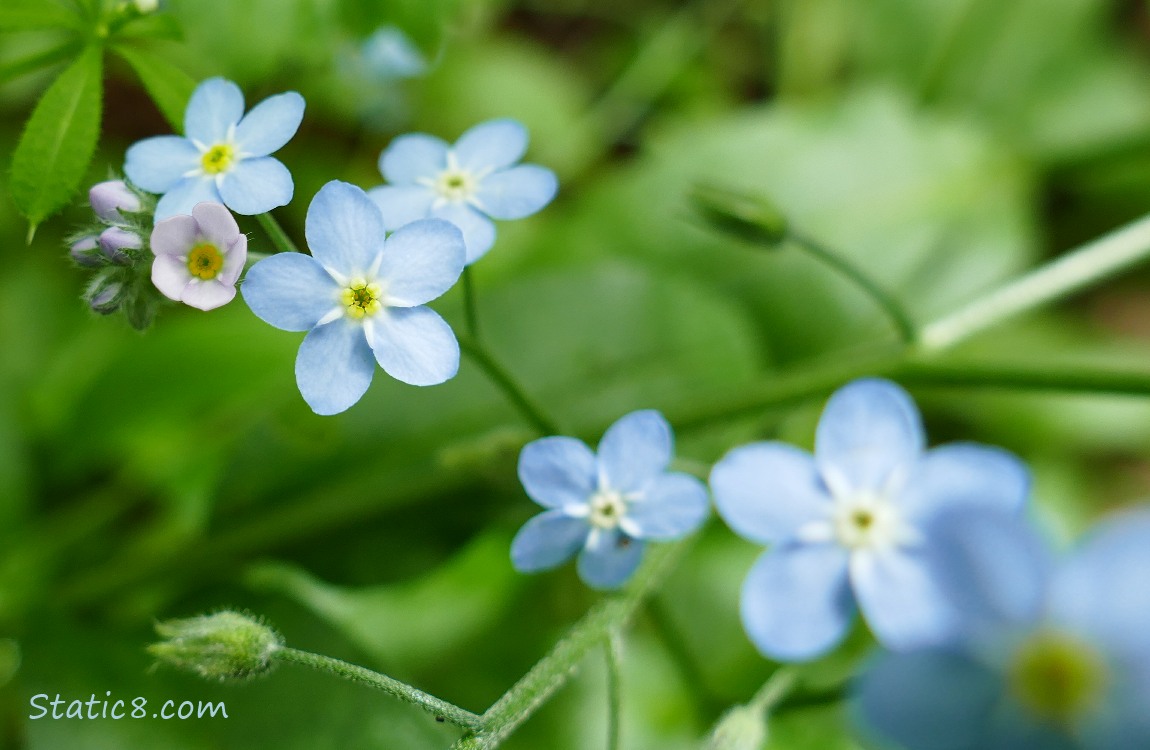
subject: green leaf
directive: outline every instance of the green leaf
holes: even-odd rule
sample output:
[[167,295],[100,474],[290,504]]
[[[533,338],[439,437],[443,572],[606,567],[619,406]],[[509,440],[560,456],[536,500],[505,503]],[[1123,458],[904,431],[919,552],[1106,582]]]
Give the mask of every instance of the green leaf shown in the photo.
[[185,109],[197,82],[182,70],[157,55],[139,48],[117,45],[112,49],[134,69],[151,97],[175,131],[182,132]]
[[38,224],[63,206],[74,192],[83,177],[95,150],[100,129],[102,93],[103,49],[97,45],[87,48],[76,61],[63,72],[43,95],[29,119],[13,156],[11,176],[11,194],[18,208],[31,224],[30,236]]
[[115,32],[115,39],[151,39],[175,41],[183,41],[184,37],[183,27],[175,17],[168,13],[154,13],[149,15],[141,16],[131,19]]
[[4,0],[0,10],[0,32],[45,29],[61,27],[77,29],[82,27],[83,20],[76,12],[68,10],[55,3],[42,0]]

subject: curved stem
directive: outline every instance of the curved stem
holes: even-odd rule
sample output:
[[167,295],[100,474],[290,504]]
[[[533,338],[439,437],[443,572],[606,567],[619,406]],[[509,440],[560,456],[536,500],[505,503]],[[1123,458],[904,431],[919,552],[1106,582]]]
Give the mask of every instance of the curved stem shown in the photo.
[[271,213],[267,212],[255,216],[276,248],[278,252],[299,252],[298,248]]
[[460,350],[469,357],[507,397],[529,423],[543,435],[556,435],[562,432],[555,421],[548,417],[506,370],[486,349],[482,344],[472,338],[459,336]]
[[855,266],[833,251],[816,241],[804,235],[789,230],[786,237],[793,243],[848,278],[881,307],[897,331],[902,342],[908,345],[913,344],[917,337],[916,327],[901,304],[880,285]]
[[1150,214],[1065,254],[1045,265],[952,313],[926,326],[922,333],[920,343],[923,350],[941,350],[952,346],[979,332],[1020,314],[1057,300],[1116,274],[1150,257]]
[[418,707],[439,719],[470,731],[481,727],[482,717],[385,675],[341,660],[288,647],[284,647],[274,652],[275,658],[281,661],[298,664],[329,673],[346,680],[370,686]]

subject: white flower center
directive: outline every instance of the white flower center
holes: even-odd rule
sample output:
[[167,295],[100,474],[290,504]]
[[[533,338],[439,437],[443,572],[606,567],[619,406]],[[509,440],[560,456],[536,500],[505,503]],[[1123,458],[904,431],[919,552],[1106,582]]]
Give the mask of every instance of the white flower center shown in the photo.
[[595,527],[608,530],[616,528],[625,517],[627,510],[627,502],[621,494],[613,490],[607,489],[601,489],[591,496],[589,502],[590,512],[587,520]]
[[836,496],[831,521],[834,539],[841,545],[849,549],[876,549],[893,547],[905,541],[908,530],[897,508],[884,497],[868,493],[855,493],[844,496]]

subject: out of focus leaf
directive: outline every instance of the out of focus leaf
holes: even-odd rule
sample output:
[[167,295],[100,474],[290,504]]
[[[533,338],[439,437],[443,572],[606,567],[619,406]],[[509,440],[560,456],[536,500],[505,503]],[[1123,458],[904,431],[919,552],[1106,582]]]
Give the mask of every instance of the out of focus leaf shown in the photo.
[[30,223],[33,231],[40,222],[63,206],[77,188],[94,153],[100,128],[102,95],[103,50],[101,46],[90,46],[56,80],[42,97],[25,126],[24,132],[13,156],[10,188],[14,202]]
[[73,10],[69,10],[56,0],[5,0],[0,7],[0,32],[57,28],[79,28],[84,20]]
[[112,49],[132,66],[153,100],[177,133],[182,132],[185,111],[196,82],[191,76],[165,59],[146,50],[125,45],[117,45]]
[[270,563],[250,569],[246,578],[250,584],[264,590],[278,591],[311,609],[379,663],[406,670],[431,659],[442,658],[492,625],[505,609],[520,577],[511,568],[508,555],[510,541],[504,534],[492,533],[478,538],[447,563],[419,579],[405,583],[359,589],[348,589],[327,584],[292,566]]

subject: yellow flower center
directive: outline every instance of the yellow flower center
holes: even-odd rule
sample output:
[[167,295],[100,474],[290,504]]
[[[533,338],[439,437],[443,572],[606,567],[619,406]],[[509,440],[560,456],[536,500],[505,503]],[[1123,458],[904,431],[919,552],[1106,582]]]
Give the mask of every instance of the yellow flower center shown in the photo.
[[381,300],[382,290],[378,283],[369,283],[363,279],[353,279],[341,293],[340,298],[345,307],[348,316],[357,319],[375,315],[382,311],[383,307]]
[[231,144],[221,143],[213,146],[203,153],[201,161],[204,172],[211,175],[219,174],[228,170],[235,160],[235,149]]
[[190,274],[195,277],[204,280],[214,279],[222,270],[224,263],[223,255],[216,246],[208,242],[201,242],[193,247],[188,255],[187,266]]
[[1067,727],[1102,702],[1108,677],[1106,665],[1101,657],[1091,646],[1067,635],[1056,633],[1043,633],[1033,637],[1022,645],[1016,653],[1008,672],[1010,688],[1020,703],[1041,719],[1061,727]]

